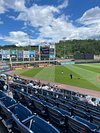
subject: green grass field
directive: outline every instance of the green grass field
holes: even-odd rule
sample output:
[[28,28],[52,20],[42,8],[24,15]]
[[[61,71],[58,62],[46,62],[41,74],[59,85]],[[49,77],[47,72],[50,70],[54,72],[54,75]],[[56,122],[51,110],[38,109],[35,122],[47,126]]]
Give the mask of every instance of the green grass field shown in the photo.
[[[34,69],[15,71],[14,73],[24,76],[32,77],[37,79],[44,80],[52,81],[58,83],[66,84],[74,86],[76,86],[89,89],[100,91],[100,79],[98,78],[100,75],[100,64],[84,64],[80,65],[73,65],[59,66],[55,66],[44,68],[32,68]],[[74,75],[73,76],[73,79],[70,79],[70,74]],[[62,75],[61,71],[65,72]]]

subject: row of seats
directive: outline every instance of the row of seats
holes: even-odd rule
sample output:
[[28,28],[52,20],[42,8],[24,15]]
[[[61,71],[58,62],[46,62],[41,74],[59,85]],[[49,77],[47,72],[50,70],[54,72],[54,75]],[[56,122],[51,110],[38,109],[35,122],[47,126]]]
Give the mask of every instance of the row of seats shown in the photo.
[[59,133],[59,131],[54,127],[50,124],[38,116],[32,114],[32,112],[26,107],[20,103],[16,102],[15,100],[10,97],[6,96],[6,94],[4,94],[1,90],[0,93],[0,116],[3,123],[8,130],[9,132],[20,133],[48,133],[46,132],[55,133]]
[[38,113],[41,117],[42,115],[44,119],[48,120],[55,125],[57,126],[55,127],[61,127],[59,128],[64,130],[59,130],[63,132],[74,133],[99,133],[100,123],[100,119],[95,117],[91,115],[91,122],[90,119],[90,115],[89,113],[87,114],[81,110],[77,109],[74,106],[72,109],[71,103],[72,105],[71,101],[69,105],[67,103],[67,100],[63,99],[66,101],[66,104],[61,102],[60,103],[61,97],[59,101],[59,98],[58,98],[55,100],[49,97],[36,93],[31,93],[34,95],[30,95],[30,93],[28,93],[20,88],[21,87],[13,89],[13,94],[14,98],[22,103],[32,110],[33,112]]
[[22,91],[23,90],[29,93],[30,94],[34,95],[38,95],[38,97],[42,100],[46,100],[48,96],[49,97],[51,98],[47,100],[49,101],[47,102],[52,102],[54,105],[55,101],[54,103],[55,100],[60,100],[58,101],[68,105],[69,104],[71,106],[79,109],[86,112],[87,114],[88,112],[92,114],[90,115],[100,116],[100,107],[94,106],[90,104],[87,104],[89,103],[83,101],[79,101],[79,99],[74,99],[77,97],[73,96],[73,100],[71,95],[71,99],[67,94],[66,98],[65,95],[64,97],[62,93],[54,92],[46,90],[37,89],[33,88],[28,88],[28,90],[26,91],[26,88],[22,86],[18,86],[18,85],[14,88],[18,88],[16,89],[21,88],[19,89],[20,91],[22,87]]

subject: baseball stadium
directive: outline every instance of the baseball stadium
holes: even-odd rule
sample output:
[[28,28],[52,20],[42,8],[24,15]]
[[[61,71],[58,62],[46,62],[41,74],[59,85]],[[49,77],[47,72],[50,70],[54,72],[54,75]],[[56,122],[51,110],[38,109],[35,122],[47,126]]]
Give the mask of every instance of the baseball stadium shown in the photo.
[[[76,4],[73,0],[59,0],[55,1],[53,0],[49,1],[35,0],[17,0],[13,1],[1,0],[0,3],[0,133],[100,133],[100,16],[100,1],[93,1],[89,2],[85,0],[80,1]],[[79,3],[79,7],[75,5]]]

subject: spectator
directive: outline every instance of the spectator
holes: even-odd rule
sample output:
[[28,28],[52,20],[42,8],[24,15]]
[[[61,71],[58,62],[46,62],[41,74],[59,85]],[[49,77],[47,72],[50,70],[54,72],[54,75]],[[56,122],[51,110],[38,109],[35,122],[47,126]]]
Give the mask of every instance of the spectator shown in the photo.
[[1,74],[0,79],[0,89],[3,90],[7,90],[8,88],[8,86],[6,82],[7,82],[6,79],[6,75],[5,74]]
[[8,79],[8,83],[10,86],[13,82],[13,80],[11,76],[10,75]]
[[27,85],[27,86],[32,87],[33,87],[33,81],[30,81]]
[[4,84],[5,86],[5,81],[3,77],[4,76],[0,76],[0,90],[3,90]]

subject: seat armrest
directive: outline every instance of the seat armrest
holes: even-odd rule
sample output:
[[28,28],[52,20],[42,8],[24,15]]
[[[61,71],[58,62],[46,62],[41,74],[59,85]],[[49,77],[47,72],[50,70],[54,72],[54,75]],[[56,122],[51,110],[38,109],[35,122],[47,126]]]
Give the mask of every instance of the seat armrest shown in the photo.
[[8,107],[8,109],[11,109],[17,105],[19,103],[16,103]]
[[5,96],[3,97],[1,97],[0,100],[2,100],[7,97]]
[[23,120],[22,121],[23,124],[25,124],[35,116],[33,115]]

